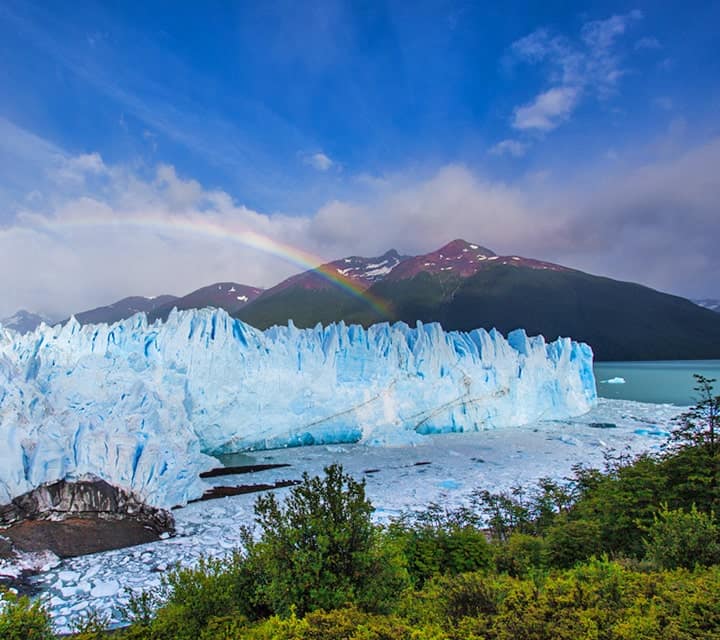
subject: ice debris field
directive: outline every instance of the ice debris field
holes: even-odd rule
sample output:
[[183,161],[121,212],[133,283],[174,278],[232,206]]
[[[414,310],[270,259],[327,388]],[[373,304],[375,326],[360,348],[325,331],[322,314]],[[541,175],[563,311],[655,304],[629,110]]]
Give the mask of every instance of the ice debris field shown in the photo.
[[590,347],[564,338],[547,345],[542,337],[528,338],[523,330],[514,331],[505,338],[495,331],[444,332],[439,324],[355,326],[340,324],[298,330],[292,324],[259,331],[215,309],[174,312],[165,323],[148,324],[143,313],[113,325],[80,325],[73,320],[63,326],[41,328],[25,335],[0,330],[0,505],[46,482],[92,475],[132,491],[153,506],[169,508],[201,496],[207,487],[198,474],[217,464],[207,455],[288,446],[358,442],[385,444],[412,442],[427,434],[511,427],[542,419],[566,418],[587,412],[597,399]]
[[[431,435],[415,446],[379,447],[360,444],[315,446],[264,451],[251,454],[255,463],[291,463],[291,467],[269,470],[248,476],[217,478],[217,484],[268,483],[301,477],[303,471],[320,475],[324,466],[337,461],[356,477],[367,479],[367,493],[375,508],[375,519],[382,522],[407,510],[421,510],[434,500],[449,508],[464,505],[473,489],[506,490],[514,486],[529,486],[541,477],[567,478],[576,463],[602,466],[604,454],[610,451],[636,453],[659,448],[674,416],[681,410],[678,406],[644,404],[628,401],[600,399],[591,412],[574,419],[541,421],[509,429],[471,433]],[[240,525],[252,525],[254,502],[258,494],[248,494],[192,504],[174,511],[178,535],[158,542],[61,561],[51,557],[39,560],[44,569],[34,580],[50,608],[57,630],[66,632],[75,618],[88,609],[109,615],[114,625],[124,624],[123,609],[132,594],[158,586],[164,572],[174,564],[192,565],[201,555],[222,557],[240,544]],[[0,573],[16,571],[21,567],[0,567]]]

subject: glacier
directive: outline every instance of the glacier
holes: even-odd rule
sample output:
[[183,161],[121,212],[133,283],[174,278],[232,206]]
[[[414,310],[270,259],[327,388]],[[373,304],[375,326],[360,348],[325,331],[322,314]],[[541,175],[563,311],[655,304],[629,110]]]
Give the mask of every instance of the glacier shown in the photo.
[[597,400],[590,346],[563,337],[547,345],[542,336],[528,337],[523,330],[512,331],[506,338],[496,331],[444,332],[439,324],[379,324],[367,328],[341,323],[299,330],[292,323],[260,331],[215,308],[171,313],[167,321],[150,324],[142,313],[114,324],[81,325],[73,319],[63,326],[42,326],[24,335],[0,327],[0,505],[46,482],[96,477],[131,491],[153,506],[168,508],[200,497],[207,487],[198,474],[218,464],[212,455],[268,448],[351,442],[388,445],[408,442],[428,434],[518,426],[535,420],[568,418],[588,412]]

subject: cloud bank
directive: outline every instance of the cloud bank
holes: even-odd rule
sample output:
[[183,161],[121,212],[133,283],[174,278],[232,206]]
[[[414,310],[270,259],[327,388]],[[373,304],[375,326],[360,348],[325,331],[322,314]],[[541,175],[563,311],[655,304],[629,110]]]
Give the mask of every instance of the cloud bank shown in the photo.
[[113,301],[127,295],[181,294],[215,281],[230,280],[268,287],[303,266],[238,242],[237,233],[249,231],[301,249],[327,261],[348,255],[377,255],[392,247],[407,253],[427,252],[458,236],[502,252],[551,260],[595,273],[637,281],[665,290],[691,296],[714,296],[719,293],[715,279],[720,267],[716,244],[720,234],[720,184],[713,169],[720,165],[720,137],[682,150],[667,151],[663,160],[627,165],[574,178],[521,179],[510,183],[494,180],[459,163],[441,166],[421,177],[400,172],[362,183],[364,190],[348,198],[339,198],[301,216],[255,211],[244,206],[225,191],[209,189],[191,178],[181,177],[171,165],[140,167],[107,164],[97,153],[71,155],[36,139],[34,163],[44,168],[33,189],[0,197],[0,318],[22,307],[59,316]]

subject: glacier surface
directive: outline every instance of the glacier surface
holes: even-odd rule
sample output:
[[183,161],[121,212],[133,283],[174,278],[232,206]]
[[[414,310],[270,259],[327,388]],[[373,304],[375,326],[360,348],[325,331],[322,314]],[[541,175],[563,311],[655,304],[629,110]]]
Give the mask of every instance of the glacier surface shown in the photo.
[[153,506],[170,507],[201,496],[206,487],[198,473],[218,464],[207,455],[277,447],[362,441],[374,444],[403,444],[428,434],[515,426],[542,419],[561,419],[586,413],[597,399],[590,347],[563,337],[547,345],[542,337],[528,338],[523,330],[511,332],[506,339],[496,331],[444,332],[439,324],[379,324],[366,329],[341,323],[300,330],[292,324],[261,331],[232,318],[220,309],[173,312],[165,323],[149,324],[142,313],[112,325],[80,325],[75,321],[51,328],[44,325],[25,335],[0,328],[0,505],[45,482],[94,476],[133,491]]

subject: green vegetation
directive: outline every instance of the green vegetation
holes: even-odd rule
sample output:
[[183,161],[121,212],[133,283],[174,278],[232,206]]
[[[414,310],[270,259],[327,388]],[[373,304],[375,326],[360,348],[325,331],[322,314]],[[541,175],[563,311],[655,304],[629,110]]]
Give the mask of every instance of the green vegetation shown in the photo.
[[[500,495],[477,490],[466,508],[450,511],[431,504],[424,513],[404,516],[384,528],[373,524],[363,482],[355,481],[338,466],[327,467],[323,478],[304,477],[282,505],[271,493],[256,500],[255,513],[260,536],[246,529],[243,550],[224,560],[205,560],[193,568],[176,568],[165,575],[162,589],[132,599],[127,613],[133,624],[113,636],[128,640],[396,640],[563,640],[708,639],[720,637],[720,531],[717,482],[719,396],[712,396],[712,381],[698,376],[699,404],[679,418],[676,430],[661,454],[631,459],[609,457],[602,471],[578,467],[565,486],[545,479],[533,490],[516,489]],[[0,638],[50,638],[47,616],[40,605],[10,596],[0,616]],[[104,637],[104,620],[89,614],[77,627],[83,640]]]
[[0,637],[4,640],[50,640],[54,638],[51,627],[50,619],[47,613],[39,602],[32,602],[26,596],[18,597],[11,593],[2,594],[2,603],[0,607]]

